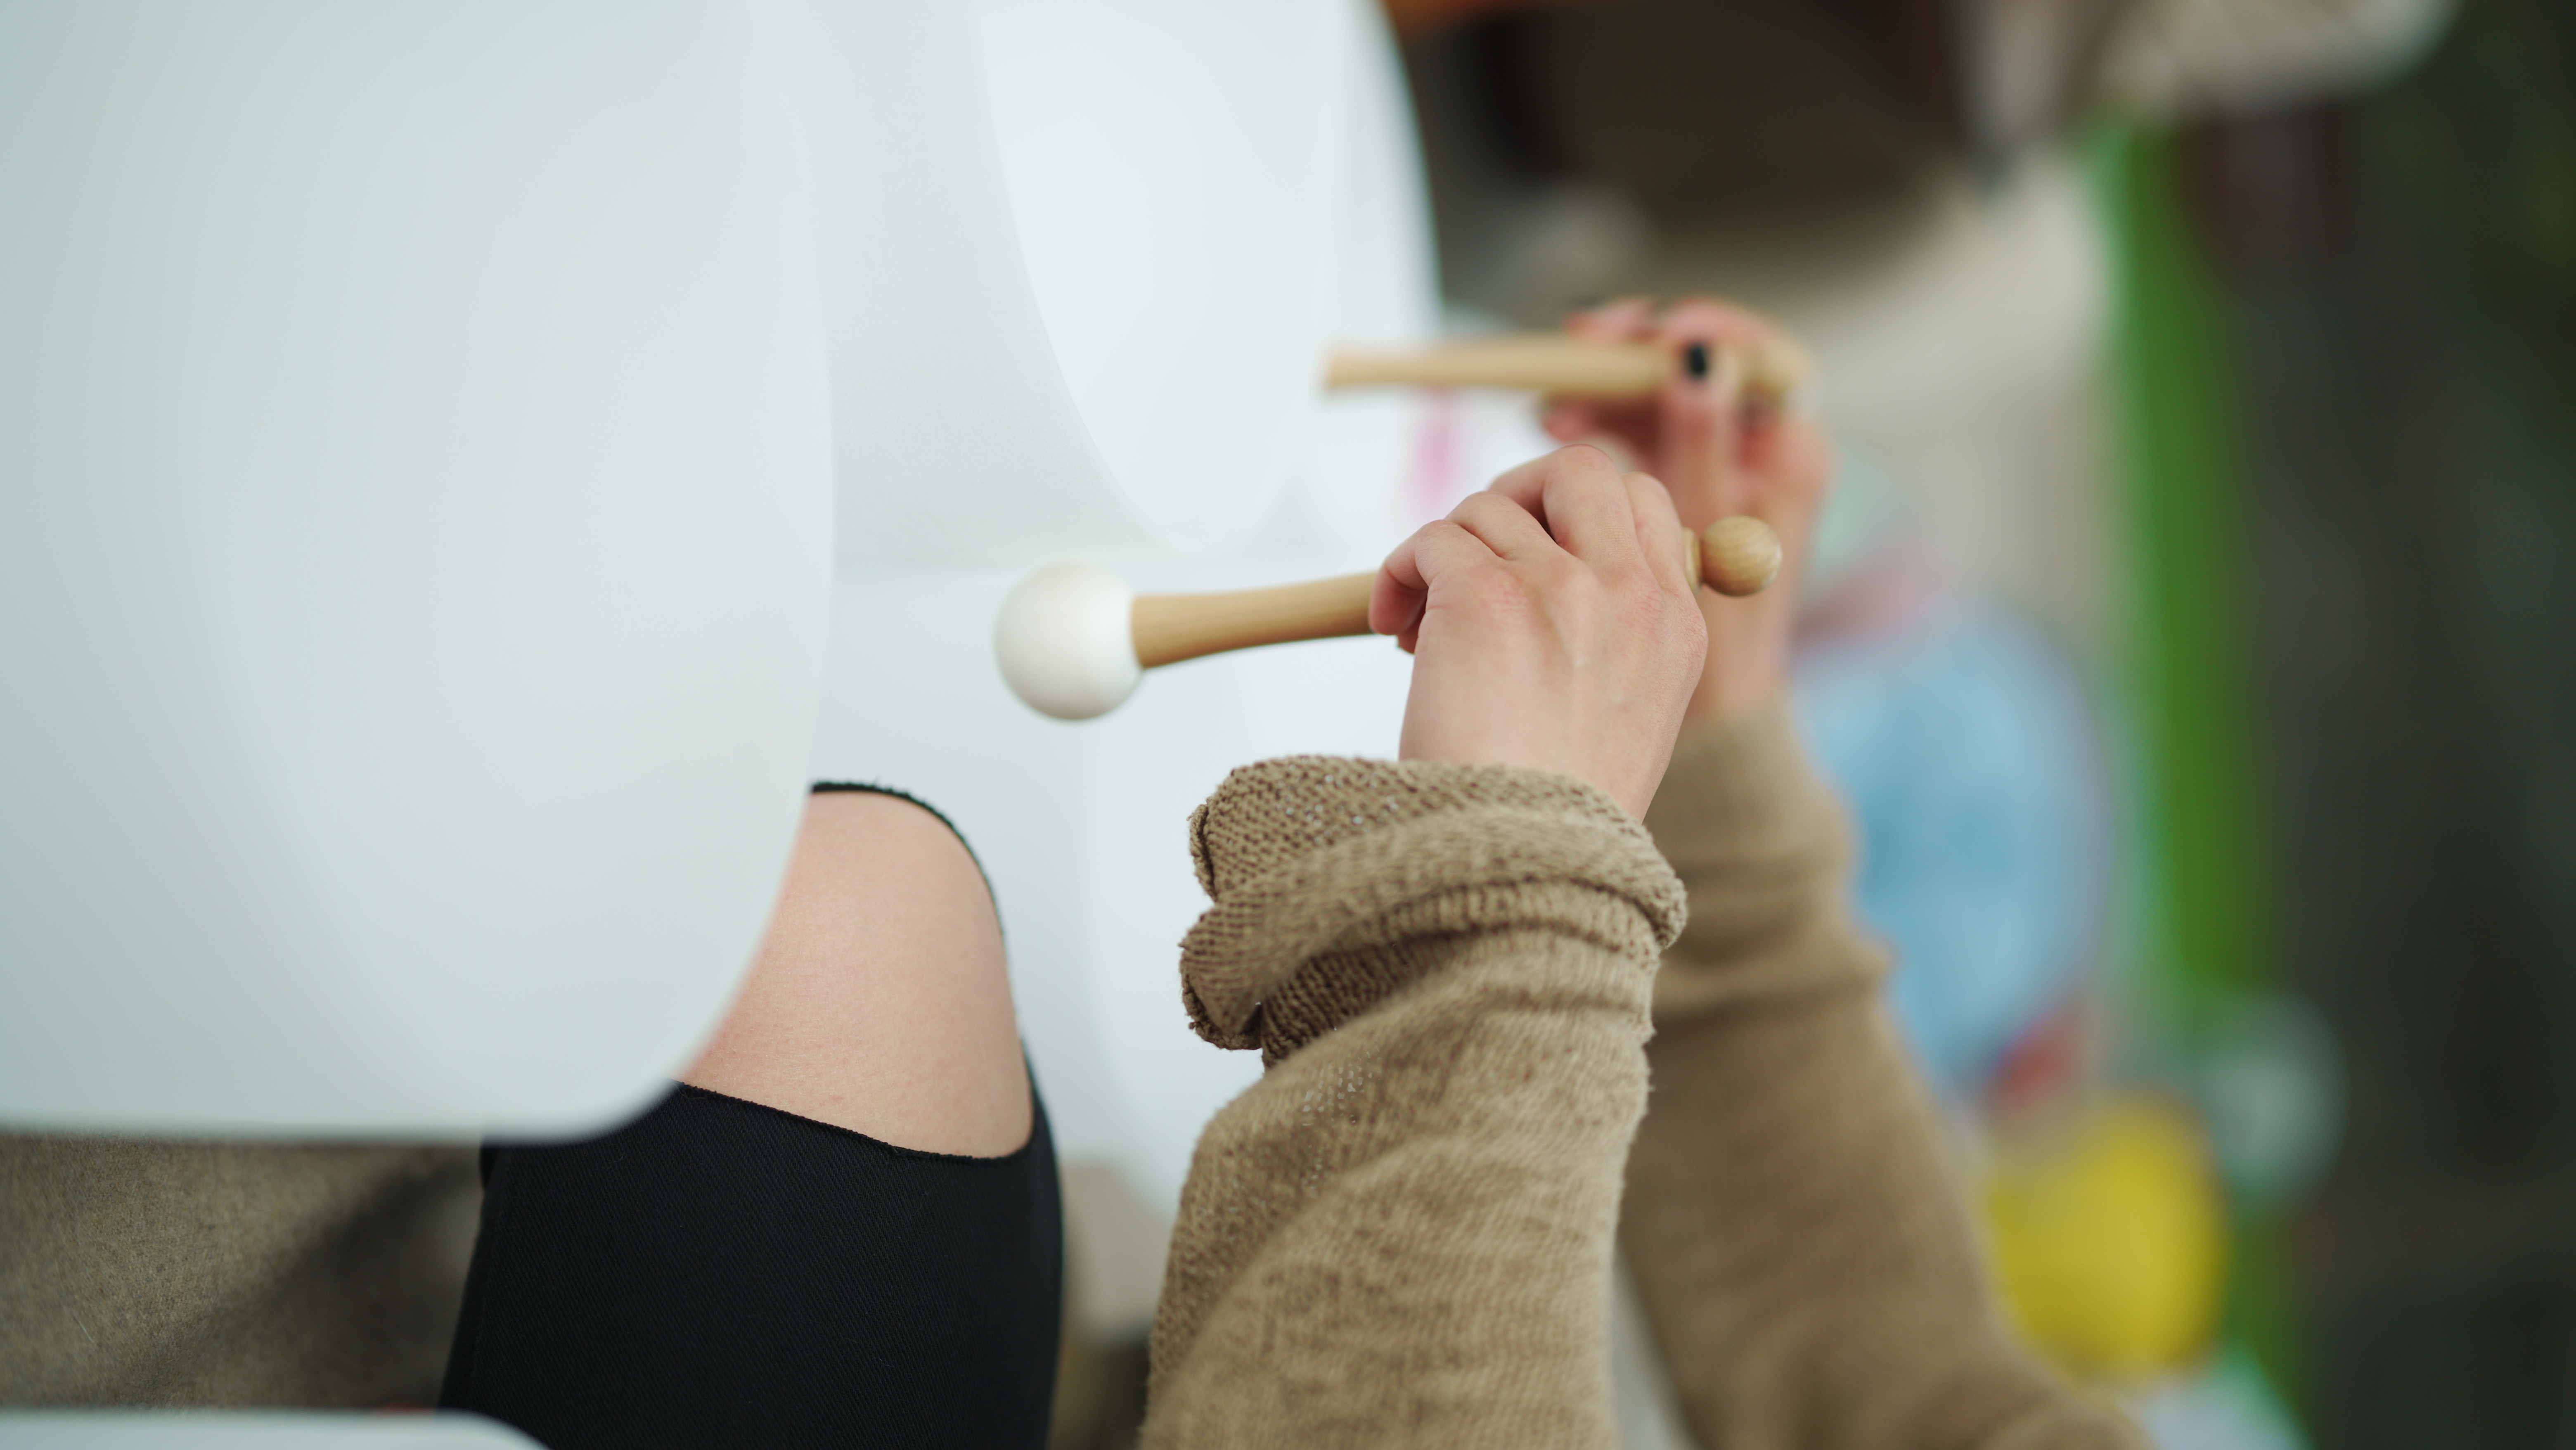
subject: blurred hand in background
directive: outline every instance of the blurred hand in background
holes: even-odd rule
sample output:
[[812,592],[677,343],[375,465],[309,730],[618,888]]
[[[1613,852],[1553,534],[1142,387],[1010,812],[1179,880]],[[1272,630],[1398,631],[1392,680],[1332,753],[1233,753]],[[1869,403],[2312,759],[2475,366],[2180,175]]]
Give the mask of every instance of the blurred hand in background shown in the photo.
[[1662,341],[1683,361],[1662,391],[1647,399],[1558,401],[1547,410],[1543,425],[1557,440],[1602,442],[1666,486],[1683,527],[1698,532],[1719,518],[1746,513],[1765,520],[1781,538],[1786,558],[1779,577],[1761,594],[1738,600],[1703,589],[1697,597],[1709,630],[1706,664],[1685,716],[1685,725],[1742,714],[1778,699],[1786,689],[1792,629],[1813,525],[1831,478],[1830,452],[1820,431],[1809,419],[1744,395],[1741,359],[1757,344],[1780,336],[1777,327],[1749,311],[1707,298],[1689,298],[1660,310],[1648,299],[1622,299],[1572,317],[1567,324],[1573,335],[1607,341]]

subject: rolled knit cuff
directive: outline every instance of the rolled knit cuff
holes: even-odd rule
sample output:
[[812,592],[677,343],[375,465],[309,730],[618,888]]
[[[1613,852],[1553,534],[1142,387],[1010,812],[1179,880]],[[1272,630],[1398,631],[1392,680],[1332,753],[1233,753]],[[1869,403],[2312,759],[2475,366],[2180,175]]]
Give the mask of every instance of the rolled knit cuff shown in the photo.
[[1640,954],[1641,971],[1680,933],[1686,911],[1681,886],[1643,827],[1604,793],[1570,776],[1513,768],[1292,756],[1236,770],[1192,817],[1192,848],[1201,884],[1216,902],[1183,940],[1183,997],[1194,1027],[1205,1040],[1233,1049],[1262,1048],[1270,1060],[1371,1007],[1429,966],[1418,945],[1506,926],[1559,930]]

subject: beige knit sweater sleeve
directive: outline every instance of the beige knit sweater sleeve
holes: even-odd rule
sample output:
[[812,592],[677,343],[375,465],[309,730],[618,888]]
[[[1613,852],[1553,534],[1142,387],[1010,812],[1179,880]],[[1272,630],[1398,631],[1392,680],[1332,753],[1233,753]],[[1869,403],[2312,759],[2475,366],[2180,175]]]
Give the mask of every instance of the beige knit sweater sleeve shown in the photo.
[[1648,816],[1649,829],[1689,889],[1689,928],[1669,954],[1655,988],[1651,1103],[1629,1161],[1621,1240],[1693,1433],[1710,1450],[1981,1450],[2143,1445],[2128,1426],[2065,1389],[2011,1345],[1999,1324],[1936,1118],[1880,1004],[1885,955],[1859,932],[1847,908],[1849,844],[1835,802],[1808,766],[1783,708],[1685,736]]
[[1613,1443],[1603,1340],[1622,1162],[1645,1101],[1644,1041],[1655,960],[1682,922],[1681,888],[1642,828],[1606,796],[1571,778],[1513,769],[1299,758],[1238,770],[1193,818],[1199,879],[1216,903],[1184,941],[1184,999],[1197,1030],[1219,1045],[1263,1051],[1267,1073],[1203,1132],[1185,1188],[1154,1330],[1146,1445],[1163,1447],[1372,1446],[1586,1447]]

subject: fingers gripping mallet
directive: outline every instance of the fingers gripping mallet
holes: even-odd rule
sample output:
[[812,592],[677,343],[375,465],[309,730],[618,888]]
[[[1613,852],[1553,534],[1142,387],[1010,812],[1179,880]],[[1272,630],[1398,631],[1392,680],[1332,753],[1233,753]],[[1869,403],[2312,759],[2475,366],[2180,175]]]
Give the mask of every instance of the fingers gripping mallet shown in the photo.
[[[1067,721],[1093,718],[1114,709],[1132,693],[1147,668],[1267,644],[1367,634],[1373,572],[1282,586],[1213,594],[1136,596],[1114,575],[1086,565],[1062,565],[1035,573],[1007,596],[996,625],[996,651],[1002,674],[1016,695],[1039,712]],[[1784,557],[1779,539],[1761,519],[1741,515],[1721,520],[1688,540],[1688,568],[1705,586],[1735,598],[1759,593],[1775,579]]]

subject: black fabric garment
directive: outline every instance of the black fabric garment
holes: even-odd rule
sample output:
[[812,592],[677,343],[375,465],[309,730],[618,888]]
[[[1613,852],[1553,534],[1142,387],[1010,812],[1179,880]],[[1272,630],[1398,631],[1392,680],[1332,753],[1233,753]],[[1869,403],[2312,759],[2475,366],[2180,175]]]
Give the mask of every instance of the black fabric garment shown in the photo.
[[901,1149],[836,1126],[683,1085],[637,1122],[588,1143],[487,1148],[484,1211],[441,1405],[491,1415],[556,1450],[813,1446],[1040,1447],[1046,1439],[1060,1324],[1061,1228],[1056,1162],[1042,1105],[1034,1104],[1031,1140],[1010,1157],[981,1159]]

